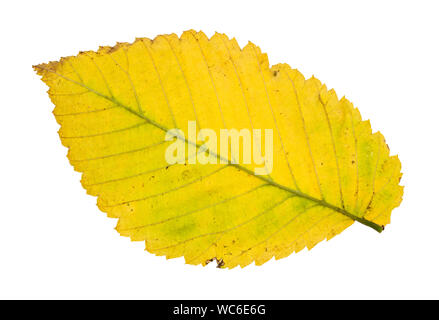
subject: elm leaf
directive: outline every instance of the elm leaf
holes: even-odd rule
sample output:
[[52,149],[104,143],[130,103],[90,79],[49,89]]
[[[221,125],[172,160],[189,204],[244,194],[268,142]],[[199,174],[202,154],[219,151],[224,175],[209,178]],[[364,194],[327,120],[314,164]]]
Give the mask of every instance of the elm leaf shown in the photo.
[[[391,156],[383,136],[378,132],[372,133],[369,121],[363,121],[358,110],[345,98],[340,98],[315,78],[305,79],[301,73],[286,64],[269,65],[267,55],[251,42],[241,49],[235,40],[217,33],[209,40],[204,33],[190,30],[183,33],[180,38],[174,34],[158,36],[154,40],[139,38],[133,44],[119,43],[113,47],[102,47],[96,52],[91,51],[33,67],[49,88],[48,94],[55,106],[54,114],[61,127],[59,133],[63,145],[69,149],[68,158],[75,170],[83,173],[81,182],[88,194],[98,197],[98,207],[110,217],[118,218],[117,231],[135,241],[145,241],[147,251],[170,258],[184,256],[186,263],[205,265],[214,260],[223,268],[243,267],[253,262],[260,265],[273,258],[282,258],[337,235],[356,221],[380,232],[390,221],[390,213],[402,200],[403,188],[399,185],[401,166],[397,156]],[[263,132],[272,132],[273,156],[271,167],[266,151],[263,166],[265,174],[255,174],[261,163],[244,161],[244,147],[235,154],[229,147],[223,150],[213,144],[225,129],[247,130],[253,134],[253,151],[262,156],[271,138]],[[179,139],[184,152],[177,163],[170,163],[164,155]],[[194,127],[197,132],[210,132],[211,148],[202,149],[203,142],[192,132]],[[173,139],[164,139],[169,129],[180,129]],[[256,144],[258,129],[262,143]]]

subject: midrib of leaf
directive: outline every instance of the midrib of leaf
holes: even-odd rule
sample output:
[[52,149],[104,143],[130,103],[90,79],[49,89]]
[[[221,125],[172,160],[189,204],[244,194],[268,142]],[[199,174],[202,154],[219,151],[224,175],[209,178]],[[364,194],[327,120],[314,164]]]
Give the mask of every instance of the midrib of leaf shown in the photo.
[[[300,191],[295,190],[259,175],[255,175],[254,172],[238,164],[231,163],[230,161],[213,152],[211,154],[219,160],[226,161],[228,165],[233,167],[263,181],[268,184],[290,193],[294,195],[308,200],[313,202],[317,205],[331,209],[348,217],[379,232],[383,232],[384,227],[373,222],[357,216],[349,212],[344,209],[331,204],[322,199],[318,199]],[[111,102],[115,105],[140,118],[151,125],[165,132],[165,134],[170,129],[166,127],[129,107],[120,102],[114,97],[110,97],[95,90],[82,83],[65,76],[53,70],[38,65],[36,67],[54,74],[87,90]],[[202,146],[178,135],[176,137],[181,140],[185,141],[185,143],[192,145],[199,149]]]

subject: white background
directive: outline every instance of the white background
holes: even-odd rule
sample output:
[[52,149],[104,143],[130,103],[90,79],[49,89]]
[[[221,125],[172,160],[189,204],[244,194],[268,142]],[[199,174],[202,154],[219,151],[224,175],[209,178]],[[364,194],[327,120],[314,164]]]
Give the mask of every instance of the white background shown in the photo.
[[[0,92],[1,189],[0,222],[0,298],[133,298],[137,299],[224,298],[234,299],[351,298],[439,298],[439,225],[438,194],[439,36],[438,1],[224,1],[76,1],[3,1],[0,8]],[[191,28],[204,31],[210,37],[216,30],[236,38],[242,46],[250,40],[268,53],[271,64],[286,62],[309,77],[313,74],[342,96],[346,95],[360,110],[364,119],[371,119],[374,131],[379,129],[385,136],[392,153],[400,156],[403,168],[404,199],[400,207],[394,210],[391,223],[381,235],[357,223],[330,241],[278,261],[273,260],[260,267],[250,266],[243,269],[219,270],[212,264],[207,267],[185,265],[182,258],[170,260],[144,252],[144,244],[120,237],[114,229],[117,220],[107,218],[95,205],[96,199],[87,195],[79,183],[80,176],[69,164],[57,134],[59,127],[51,113],[53,107],[46,93],[47,88],[32,69],[32,65],[74,54],[81,50],[96,50],[99,45],[114,45],[116,41],[132,41],[137,37],[154,37],[160,34],[184,31]]]

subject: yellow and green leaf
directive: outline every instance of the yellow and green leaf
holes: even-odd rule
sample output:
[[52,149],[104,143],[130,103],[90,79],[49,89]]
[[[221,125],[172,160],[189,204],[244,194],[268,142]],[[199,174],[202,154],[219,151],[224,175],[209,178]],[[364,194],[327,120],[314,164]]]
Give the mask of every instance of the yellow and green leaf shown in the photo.
[[[337,235],[356,221],[381,232],[390,221],[391,211],[401,203],[403,189],[399,184],[401,174],[399,158],[390,155],[383,136],[378,132],[372,133],[369,121],[363,121],[358,110],[345,98],[340,99],[316,78],[305,79],[301,73],[285,64],[269,66],[268,58],[252,42],[241,49],[235,40],[218,33],[209,39],[201,32],[187,31],[179,38],[174,34],[159,36],[152,40],[141,37],[132,44],[120,43],[113,47],[102,47],[96,52],[82,52],[78,55],[33,67],[50,88],[48,93],[55,106],[54,114],[61,127],[59,133],[62,143],[69,149],[68,157],[75,170],[83,173],[81,182],[88,194],[98,197],[98,207],[110,217],[118,218],[117,231],[135,241],[144,241],[149,252],[169,258],[184,256],[187,263],[204,265],[216,258],[221,267],[245,266],[253,262],[260,265],[272,258],[282,258]],[[163,154],[172,142],[163,140],[168,129],[179,128],[188,136],[187,121],[196,121],[197,128],[208,128],[218,132],[222,129],[272,129],[274,140],[273,171],[268,175],[255,175],[253,164],[168,164]],[[198,154],[200,144],[185,139],[186,146],[193,145]],[[187,158],[196,156],[188,153]]]

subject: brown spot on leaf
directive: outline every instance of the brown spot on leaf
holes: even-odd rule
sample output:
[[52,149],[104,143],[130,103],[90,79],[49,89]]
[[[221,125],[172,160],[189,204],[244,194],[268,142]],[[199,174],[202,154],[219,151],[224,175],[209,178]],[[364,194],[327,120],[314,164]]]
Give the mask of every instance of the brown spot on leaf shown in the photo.
[[205,263],[206,265],[214,261],[216,261],[217,265],[217,268],[223,268],[225,264],[223,260],[224,259],[219,259],[218,261],[217,257],[213,257],[213,258],[206,260]]

